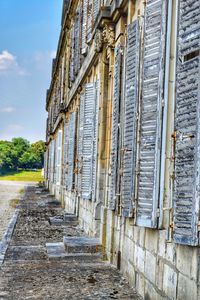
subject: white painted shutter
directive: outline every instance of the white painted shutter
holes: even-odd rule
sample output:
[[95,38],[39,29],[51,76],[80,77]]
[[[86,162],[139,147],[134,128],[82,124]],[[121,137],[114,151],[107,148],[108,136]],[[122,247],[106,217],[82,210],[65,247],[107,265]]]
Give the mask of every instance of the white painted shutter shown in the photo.
[[69,122],[66,122],[64,126],[64,147],[63,156],[64,172],[64,177],[63,175],[64,180],[63,185],[67,187],[68,168],[68,157],[69,149],[68,151],[69,145]]
[[70,75],[69,73],[70,81],[73,82],[74,82],[75,78],[75,71],[74,73],[75,69],[75,25],[73,24],[71,28],[70,39],[70,65],[69,69]]
[[54,140],[52,140],[51,145],[52,143],[51,154],[51,158],[52,156],[51,163],[51,182],[54,183],[55,183],[56,173],[55,163],[56,157],[56,141]]
[[47,168],[48,164],[47,159],[48,155],[48,151],[46,150],[44,153],[44,163],[43,167],[44,171],[44,176],[45,180],[47,177],[48,169]]
[[56,149],[56,153],[57,151],[56,156],[56,182],[59,186],[61,183],[61,175],[62,165],[61,167],[62,159],[62,130],[60,130],[58,131],[56,146],[57,146]]
[[176,243],[191,245],[198,245],[199,241],[198,236],[199,207],[200,203],[200,116],[200,0],[190,0],[186,1],[180,0],[179,6],[178,37],[177,80],[175,122],[176,137],[175,158],[175,177],[174,200],[174,239]]
[[126,61],[125,93],[124,114],[124,126],[123,149],[123,172],[121,194],[122,192],[122,211],[124,216],[132,216],[133,212],[134,200],[135,168],[136,164],[136,148],[137,144],[136,140],[137,130],[137,112],[138,106],[139,82],[139,61],[140,45],[139,22],[135,21],[128,26],[127,44]]
[[94,126],[95,112],[96,92],[95,85],[94,83],[90,83],[85,85],[85,90],[84,109],[84,113],[83,136],[83,141],[82,152],[83,156],[81,185],[82,198],[85,199],[91,199],[92,195],[92,187],[93,159],[93,154]]
[[87,42],[90,42],[91,40],[92,34],[93,18],[93,0],[88,0],[87,15]]
[[96,198],[96,183],[97,175],[98,157],[98,133],[99,115],[99,81],[97,81],[95,85],[95,101],[94,106],[95,104],[94,110],[95,108],[94,115],[94,128],[93,147],[93,161],[92,178],[92,198],[95,202]]
[[101,5],[101,1],[99,0],[94,0],[93,3],[93,18],[95,23],[97,17],[100,10]]
[[81,195],[81,191],[82,173],[83,155],[83,134],[84,116],[84,105],[85,95],[83,92],[80,96],[80,101],[79,116],[78,135],[77,154],[77,190],[79,195]]
[[119,131],[120,113],[120,109],[121,87],[121,74],[122,58],[121,47],[122,46],[118,45],[115,50],[115,55],[114,76],[114,89],[113,93],[112,114],[112,130],[111,135],[112,133],[111,152],[111,165],[110,186],[109,201],[108,205],[109,209],[114,210],[115,210],[116,204],[117,181],[117,179],[118,159],[119,137]]
[[49,149],[48,153],[49,151],[48,162],[49,160],[48,165],[48,179],[50,182],[51,178],[51,142],[49,145]]
[[150,0],[152,1],[147,1],[145,13],[144,28],[144,51],[142,77],[142,97],[140,107],[140,142],[138,156],[139,161],[138,170],[139,171],[138,180],[137,211],[137,225],[153,228],[157,227],[157,211],[159,200],[159,181],[161,142],[162,116],[162,106],[164,78],[165,45],[166,41],[166,19],[167,15],[166,0]]
[[80,5],[77,9],[76,13],[75,28],[74,33],[75,31],[75,43],[74,47],[75,47],[74,51],[75,51],[74,63],[75,75],[77,75],[80,69],[80,48],[81,30],[80,25],[82,16],[81,15],[81,10]]
[[68,155],[68,166],[67,183],[67,187],[68,191],[72,191],[73,187],[74,179],[74,175],[75,157],[75,137],[76,119],[76,112],[72,112],[74,113],[71,113],[69,124],[69,136]]
[[83,14],[82,17],[82,39],[81,52],[83,55],[86,54],[87,44],[86,45],[87,29],[87,12],[88,4],[88,0],[83,0],[82,13]]

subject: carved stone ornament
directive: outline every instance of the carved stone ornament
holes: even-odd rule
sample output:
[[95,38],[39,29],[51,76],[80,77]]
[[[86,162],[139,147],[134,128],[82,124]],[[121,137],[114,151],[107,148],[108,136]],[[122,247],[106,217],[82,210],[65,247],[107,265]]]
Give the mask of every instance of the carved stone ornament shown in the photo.
[[97,29],[94,37],[95,45],[95,52],[99,53],[100,52],[101,52],[103,45],[103,35],[101,30]]
[[109,47],[114,48],[115,44],[115,34],[113,26],[106,24],[104,28],[103,29],[103,34],[104,42],[107,43],[107,47]]

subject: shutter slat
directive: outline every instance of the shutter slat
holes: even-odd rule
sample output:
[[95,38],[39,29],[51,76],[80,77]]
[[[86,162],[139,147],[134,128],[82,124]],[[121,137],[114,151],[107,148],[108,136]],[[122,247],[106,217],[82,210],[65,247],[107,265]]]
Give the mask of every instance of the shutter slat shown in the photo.
[[56,184],[57,176],[57,139],[55,139],[54,142],[54,154],[53,169],[53,183]]
[[122,189],[122,200],[123,216],[131,216],[133,212],[134,190],[135,174],[136,152],[136,140],[137,118],[138,89],[139,63],[139,51],[140,47],[139,30],[139,25],[138,21],[134,21],[133,23],[128,26],[127,46],[126,63],[126,77],[125,96],[124,119],[124,145],[123,166]]
[[178,35],[177,80],[176,104],[175,119],[176,140],[175,155],[175,171],[174,194],[174,239],[176,243],[191,245],[198,245],[199,198],[199,186],[200,182],[199,178],[200,134],[199,122],[200,116],[199,112],[200,106],[200,53],[194,57],[187,55],[200,50],[200,1],[192,0],[186,1],[180,0],[179,6]]
[[93,0],[88,0],[87,13],[87,42],[89,43],[91,40],[92,34],[93,18]]
[[92,191],[93,171],[93,151],[94,143],[93,145],[94,137],[94,125],[95,111],[96,93],[95,84],[93,83],[88,83],[90,84],[86,84],[85,88],[84,111],[83,135],[83,140],[82,151],[83,157],[82,168],[81,181],[82,179],[81,186],[81,190],[82,198],[85,199],[91,199],[92,195]]
[[[152,0],[147,2],[145,13],[144,38],[144,50],[142,82],[142,97],[140,107],[140,142],[138,156],[138,173],[137,218],[136,225],[154,228],[157,227],[157,213],[159,193],[159,180],[160,158],[161,140],[162,118],[163,80],[163,74],[165,55],[166,31],[166,17],[167,13],[166,4],[166,0]],[[145,189],[148,184],[148,190]]]
[[75,29],[74,28],[75,36],[75,59],[74,57],[75,61],[74,63],[75,67],[75,75],[77,75],[80,69],[80,49],[81,31],[81,25],[80,27],[82,16],[81,11],[82,13],[82,8],[79,6],[76,12]]
[[77,164],[77,190],[79,194],[80,195],[81,195],[81,191],[82,173],[83,153],[82,144],[83,146],[83,134],[84,116],[84,105],[85,95],[83,92],[80,96],[80,101],[79,118],[78,135],[77,155],[78,159]]
[[82,7],[82,39],[81,37],[82,43],[81,48],[81,52],[83,55],[86,54],[87,44],[86,45],[87,33],[87,12],[88,4],[88,0],[83,0]]
[[64,128],[64,154],[63,158],[64,168],[64,177],[63,175],[64,182],[64,186],[68,187],[67,186],[67,182],[68,170],[68,154],[69,150],[68,152],[69,142],[69,122],[67,123],[65,123]]
[[119,130],[118,126],[120,119],[119,114],[120,116],[120,109],[121,87],[121,74],[122,58],[121,47],[122,46],[118,45],[115,49],[115,55],[114,76],[114,90],[112,108],[112,128],[111,157],[111,164],[110,169],[111,167],[110,187],[109,200],[108,206],[110,210],[115,210],[116,204],[117,182],[117,177],[118,159],[119,137]]
[[101,0],[94,0],[93,3],[93,17],[95,23],[97,17],[100,10],[101,2]]
[[56,174],[55,178],[56,182],[55,183],[59,185],[61,184],[61,173],[62,167],[61,169],[62,155],[62,130],[59,130],[57,135],[56,142]]
[[93,161],[92,178],[92,198],[94,202],[96,199],[96,184],[97,174],[98,156],[98,132],[99,114],[99,81],[97,81],[95,87],[95,94],[96,92],[95,98],[96,102],[95,100],[94,124],[94,129],[93,148]]
[[74,179],[74,168],[75,160],[74,162],[75,156],[75,134],[76,116],[76,112],[72,112],[70,116],[69,129],[69,136],[68,155],[68,170],[67,183],[67,187],[68,191],[72,191],[73,187]]
[[70,74],[69,72],[70,81],[73,82],[74,82],[75,78],[75,73],[74,75],[75,67],[75,25],[73,24],[71,29],[70,38],[70,65],[69,70]]

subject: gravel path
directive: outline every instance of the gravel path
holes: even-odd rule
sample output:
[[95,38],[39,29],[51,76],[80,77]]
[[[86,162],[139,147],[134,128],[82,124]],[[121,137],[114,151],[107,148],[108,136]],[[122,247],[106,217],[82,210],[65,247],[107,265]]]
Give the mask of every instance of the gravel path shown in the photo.
[[6,230],[10,220],[14,214],[15,208],[11,207],[9,202],[13,199],[18,199],[21,197],[20,192],[24,188],[29,185],[35,185],[32,183],[22,182],[4,181],[0,181],[0,225],[1,223],[0,230],[0,240],[1,240]]

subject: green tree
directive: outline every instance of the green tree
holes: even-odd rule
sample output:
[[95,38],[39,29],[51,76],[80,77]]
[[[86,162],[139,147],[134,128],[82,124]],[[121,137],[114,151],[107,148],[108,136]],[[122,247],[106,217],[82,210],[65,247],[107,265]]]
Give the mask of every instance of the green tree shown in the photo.
[[44,160],[45,145],[44,141],[41,140],[36,142],[32,144],[31,143],[31,148],[33,152],[33,153],[37,154],[39,159],[38,163],[39,163],[41,168],[42,166],[43,168]]
[[13,170],[17,168],[17,163],[16,165],[17,159],[17,155],[14,146],[12,142],[4,141],[0,141],[0,173],[6,172],[7,171],[11,169]]
[[19,161],[21,168],[27,169],[40,168],[40,158],[37,153],[35,153],[31,148],[29,149],[25,152],[22,155],[19,159]]
[[12,141],[14,147],[18,157],[19,157],[26,151],[30,148],[30,142],[23,138],[19,137],[20,138],[13,138]]
[[0,141],[0,173],[2,173],[11,170],[15,170],[20,168],[29,169],[38,169],[43,167],[44,159],[45,143],[42,141],[38,141],[32,144],[28,141],[27,140],[20,137],[18,138],[13,138],[11,142],[7,141]]

